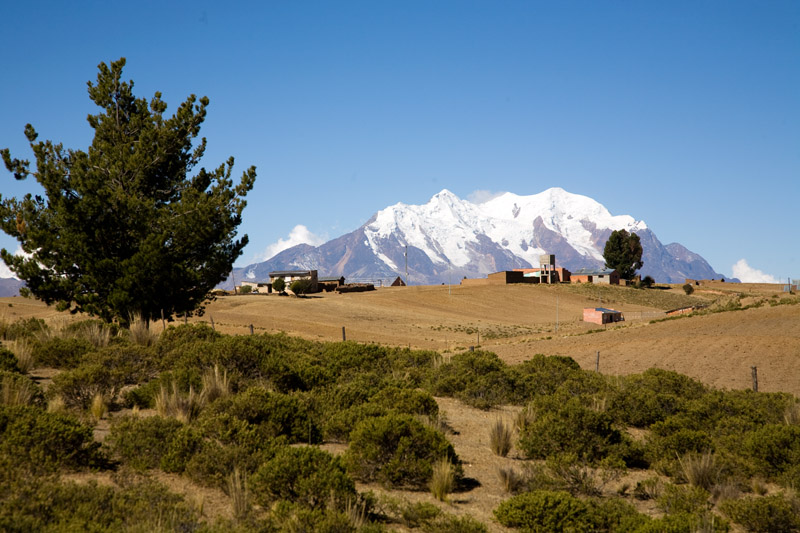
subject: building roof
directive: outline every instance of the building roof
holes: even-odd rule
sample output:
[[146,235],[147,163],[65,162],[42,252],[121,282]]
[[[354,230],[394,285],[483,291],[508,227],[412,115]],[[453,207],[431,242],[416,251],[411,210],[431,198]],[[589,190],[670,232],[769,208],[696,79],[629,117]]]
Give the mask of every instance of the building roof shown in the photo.
[[339,277],[322,277],[318,278],[318,281],[322,282],[326,282],[341,281],[344,279],[344,275]]
[[571,275],[575,276],[588,275],[611,275],[617,271],[613,269],[597,269],[583,268],[576,271],[571,272]]
[[607,308],[597,307],[599,308],[595,308],[595,310],[604,313],[617,313],[621,314],[621,311],[611,309]]
[[310,276],[313,271],[309,270],[294,270],[292,271],[274,271],[269,273],[269,277],[289,276],[308,275]]

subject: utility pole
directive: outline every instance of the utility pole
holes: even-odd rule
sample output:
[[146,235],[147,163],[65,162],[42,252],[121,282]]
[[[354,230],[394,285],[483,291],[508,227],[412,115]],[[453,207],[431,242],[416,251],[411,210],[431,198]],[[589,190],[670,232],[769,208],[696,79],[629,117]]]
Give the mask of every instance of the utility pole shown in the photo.
[[406,285],[410,287],[410,281],[408,275],[408,246],[406,243],[405,248],[405,254],[404,252],[405,260],[405,265],[406,281]]

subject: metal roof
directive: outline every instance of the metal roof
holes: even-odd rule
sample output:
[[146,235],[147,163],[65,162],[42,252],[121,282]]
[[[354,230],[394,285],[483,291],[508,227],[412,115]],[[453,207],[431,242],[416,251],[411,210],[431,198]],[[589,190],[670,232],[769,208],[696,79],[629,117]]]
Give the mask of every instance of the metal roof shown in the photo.
[[583,268],[578,270],[571,273],[573,275],[610,275],[616,271],[613,269],[595,269]]

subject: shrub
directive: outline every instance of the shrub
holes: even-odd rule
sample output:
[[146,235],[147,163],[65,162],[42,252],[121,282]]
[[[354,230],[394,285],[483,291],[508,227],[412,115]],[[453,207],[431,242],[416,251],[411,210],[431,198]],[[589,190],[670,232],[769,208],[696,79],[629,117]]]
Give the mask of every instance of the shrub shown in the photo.
[[578,398],[573,398],[553,410],[540,410],[533,421],[528,423],[520,437],[519,444],[521,449],[529,458],[542,459],[562,453],[573,453],[580,458],[592,462],[600,459],[615,451],[619,452],[623,449],[620,445],[623,441],[622,434],[612,426],[612,418],[606,413],[596,411],[581,404]]
[[423,532],[428,533],[485,533],[489,532],[486,526],[470,516],[458,516],[442,513],[429,521],[422,524],[421,528]]
[[551,532],[569,531],[578,533],[595,531],[595,526],[589,505],[565,492],[556,492],[539,490],[517,495],[502,503],[494,512],[496,518],[503,526],[534,532]]
[[512,442],[512,429],[502,420],[498,418],[490,428],[489,433],[490,448],[494,454],[505,458],[511,450]]
[[438,406],[435,400],[427,391],[390,386],[382,389],[373,396],[370,401],[385,408],[394,410],[400,413],[434,416],[438,414]]
[[12,347],[12,351],[16,359],[16,365],[21,373],[27,373],[34,367],[35,359],[34,361],[33,347],[30,341],[24,338],[13,341]]
[[666,484],[657,500],[658,507],[664,512],[668,514],[677,514],[682,513],[691,514],[705,510],[709,507],[709,492],[699,487],[680,485]]
[[275,292],[282,293],[286,288],[286,284],[283,278],[277,278],[272,281],[272,287]]
[[99,364],[83,364],[72,370],[59,373],[53,377],[53,382],[48,392],[49,396],[60,396],[67,407],[81,410],[85,410],[89,408],[95,396],[99,395],[109,400],[113,400],[124,384],[124,376],[119,372]]
[[44,320],[36,318],[30,318],[26,319],[19,319],[10,324],[5,324],[0,333],[3,339],[8,340],[25,339],[23,338],[31,339],[42,332],[48,329]]
[[676,372],[652,368],[642,374],[623,377],[619,386],[612,395],[609,404],[609,413],[624,424],[639,427],[647,427],[680,411],[688,400],[700,398],[707,390],[702,384]]
[[[445,457],[457,465],[458,460],[452,446],[443,435],[425,426],[420,422],[408,415],[388,415],[362,421],[351,433],[350,445],[344,457],[346,466],[356,479],[364,481],[377,481],[387,486],[423,488],[431,478],[433,470],[433,461]],[[462,475],[458,466],[455,474],[457,479]]]
[[268,506],[280,499],[296,503],[312,509],[323,509],[332,501],[337,509],[343,509],[346,501],[356,497],[355,485],[347,474],[340,458],[314,447],[283,447],[269,460],[262,465],[250,479],[250,490],[256,502]]
[[78,366],[83,355],[93,350],[94,346],[88,340],[69,337],[65,338],[59,337],[52,337],[45,341],[33,344],[33,356],[36,362],[41,366],[64,369],[74,368]]
[[777,477],[792,467],[800,464],[800,426],[780,425],[767,425],[762,428],[746,434],[742,440],[742,452],[754,462],[758,472],[773,478]]
[[239,287],[239,293],[244,295],[245,294],[250,294],[254,288],[250,285],[243,285]]
[[348,442],[352,431],[361,421],[370,418],[384,416],[389,414],[389,410],[373,403],[366,403],[332,413],[325,417],[324,421],[323,432],[325,439],[336,442]]
[[19,373],[20,369],[17,363],[17,359],[14,353],[0,345],[0,371],[6,371],[10,372]]
[[728,500],[721,503],[720,511],[734,522],[744,527],[747,531],[755,533],[787,533],[800,531],[800,506],[796,500],[789,499],[782,494],[767,496],[746,498],[738,500]]
[[694,288],[691,284],[687,283],[682,286],[682,287],[684,291],[687,295],[689,295],[693,294],[694,290]]
[[321,442],[321,433],[319,427],[312,419],[307,407],[297,398],[293,396],[269,391],[259,387],[252,387],[244,392],[227,398],[222,398],[209,407],[210,411],[214,413],[227,413],[250,424],[258,426],[263,434],[270,437],[285,436],[292,442],[317,443]]
[[310,279],[302,279],[291,282],[290,289],[295,295],[304,295],[311,291],[312,284]]
[[137,470],[144,470],[160,466],[162,458],[167,454],[178,431],[182,428],[182,424],[174,419],[157,416],[145,417],[147,418],[127,417],[112,425],[111,429],[106,441],[113,453],[118,456],[127,464]]
[[60,467],[78,468],[102,464],[103,458],[99,451],[99,443],[94,442],[92,429],[63,414],[45,412],[33,406],[0,406],[0,456],[4,455],[13,459],[16,463],[36,471],[50,471]]
[[198,512],[184,502],[183,498],[170,492],[162,485],[153,481],[124,482],[120,488],[97,485],[94,481],[87,483],[63,483],[51,480],[21,478],[11,485],[0,488],[0,493],[7,497],[0,497],[0,531],[91,531],[95,532],[128,530],[137,531],[197,531],[202,524]]

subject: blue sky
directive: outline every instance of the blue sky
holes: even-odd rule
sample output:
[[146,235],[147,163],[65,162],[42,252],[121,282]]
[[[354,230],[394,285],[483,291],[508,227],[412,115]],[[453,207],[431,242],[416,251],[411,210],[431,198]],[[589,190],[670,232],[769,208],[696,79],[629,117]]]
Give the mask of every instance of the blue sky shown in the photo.
[[[612,212],[644,220],[664,243],[680,242],[727,276],[755,269],[770,278],[800,277],[800,248],[797,243],[800,167],[800,2],[676,1],[551,1],[207,2],[34,2],[11,2],[3,7],[4,30],[0,35],[0,147],[8,147],[16,157],[31,157],[22,130],[32,122],[42,138],[85,150],[93,134],[84,118],[95,110],[86,93],[86,82],[96,78],[97,64],[127,57],[126,78],[134,80],[136,94],[148,98],[158,89],[172,112],[189,94],[206,95],[212,100],[201,134],[209,140],[204,165],[214,168],[232,154],[240,171],[255,164],[259,175],[240,229],[251,238],[239,266],[261,259],[276,242],[333,238],[361,226],[375,211],[397,202],[420,204],[445,187],[465,199],[477,191],[535,194],[554,185],[596,199]],[[18,182],[0,170],[0,195],[14,197],[37,189],[34,181]],[[0,233],[0,246],[16,250],[17,242]]]

